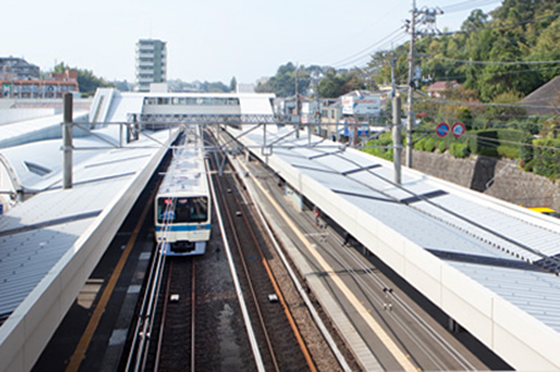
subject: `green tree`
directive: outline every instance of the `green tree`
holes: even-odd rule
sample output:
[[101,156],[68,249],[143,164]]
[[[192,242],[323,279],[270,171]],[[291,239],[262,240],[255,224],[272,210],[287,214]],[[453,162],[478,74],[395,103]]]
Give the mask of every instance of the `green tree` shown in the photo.
[[476,31],[486,26],[489,16],[480,9],[474,9],[471,13],[463,23],[461,26],[461,30],[467,32],[471,32]]
[[229,91],[229,87],[224,84],[225,83],[219,82],[210,82],[204,81],[206,82],[201,83],[201,89],[203,92],[214,93],[225,93]]
[[230,92],[235,92],[237,88],[237,81],[235,77],[236,76],[233,76],[230,82],[229,89]]
[[[319,93],[322,98],[336,98],[354,90],[360,90],[367,89],[368,85],[366,81],[370,77],[361,70],[355,69],[348,71],[344,71],[340,72],[334,69],[329,69],[326,73],[325,77],[319,82]],[[370,82],[370,87],[375,88],[375,81]]]
[[523,96],[519,92],[509,91],[508,92],[502,93],[495,97],[492,102],[492,106],[488,107],[486,110],[487,113],[497,125],[494,126],[499,126],[499,123],[506,123],[510,121],[516,121],[525,117],[526,116],[526,112],[524,108],[517,106]]
[[306,94],[310,84],[310,74],[304,66],[298,66],[296,72],[296,66],[291,62],[288,63],[279,67],[275,75],[269,79],[264,83],[259,84],[256,89],[257,92],[270,92],[274,93],[279,97],[285,97],[294,96],[296,92],[296,81],[297,83],[297,92],[302,95]]
[[326,74],[326,75],[319,83],[319,93],[321,97],[328,98],[336,98],[342,95],[343,93],[342,87],[345,82],[335,69],[329,69]]
[[270,78],[265,78],[267,79],[262,79],[260,80],[254,90],[258,93],[274,93],[274,90],[271,83],[272,79]]
[[[560,60],[560,18],[557,18],[549,27],[544,30],[538,39],[535,46],[532,50],[528,59],[535,61],[551,61]],[[540,72],[542,78],[541,83],[552,79],[560,74],[560,64],[550,64],[545,66],[548,68]]]
[[64,73],[68,69],[76,69],[78,76],[78,83],[80,92],[82,95],[87,97],[95,94],[96,89],[102,87],[114,87],[114,84],[107,82],[103,78],[95,76],[91,70],[82,69],[76,68],[72,68],[67,65],[63,62],[62,62],[55,66],[53,71],[56,73]]

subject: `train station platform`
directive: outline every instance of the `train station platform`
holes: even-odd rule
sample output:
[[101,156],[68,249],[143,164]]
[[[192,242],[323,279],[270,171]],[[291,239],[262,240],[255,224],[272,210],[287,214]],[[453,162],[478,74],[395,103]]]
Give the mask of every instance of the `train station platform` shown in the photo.
[[304,199],[319,207],[322,211],[452,319],[454,323],[468,331],[497,355],[516,369],[527,370],[555,370],[560,368],[560,360],[557,351],[560,347],[560,309],[556,306],[560,298],[560,281],[558,274],[560,223],[554,219],[405,168],[401,185],[393,183],[393,164],[340,144],[302,133],[299,139],[287,128],[273,128],[269,125],[266,130],[228,129],[251,153],[274,172],[280,182],[285,182],[284,196],[301,212]]
[[[138,140],[119,147],[120,128],[116,127],[104,127],[87,138],[74,139],[75,154],[71,188],[63,189],[61,165],[53,161],[60,158],[60,140],[49,140],[31,143],[3,150],[4,158],[17,165],[12,167],[26,192],[25,201],[17,204],[0,218],[0,367],[0,371],[26,371],[30,370],[93,270],[141,192],[177,135],[178,129],[140,133]],[[28,165],[18,169],[21,164]]]

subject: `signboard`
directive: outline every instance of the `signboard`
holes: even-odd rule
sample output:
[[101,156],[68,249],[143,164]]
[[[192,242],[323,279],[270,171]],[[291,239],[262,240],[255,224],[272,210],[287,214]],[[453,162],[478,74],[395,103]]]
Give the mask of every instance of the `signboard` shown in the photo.
[[465,128],[464,124],[457,122],[452,126],[451,131],[454,137],[458,138],[462,136],[465,132]]
[[2,87],[2,91],[3,95],[9,95],[11,90],[11,85],[9,84],[3,84]]
[[342,114],[347,115],[372,116],[376,116],[380,114],[381,108],[380,109],[381,102],[380,97],[376,96],[343,96],[342,99]]
[[450,130],[450,128],[448,124],[444,122],[440,122],[436,127],[436,133],[438,136],[443,138],[443,137],[447,136]]

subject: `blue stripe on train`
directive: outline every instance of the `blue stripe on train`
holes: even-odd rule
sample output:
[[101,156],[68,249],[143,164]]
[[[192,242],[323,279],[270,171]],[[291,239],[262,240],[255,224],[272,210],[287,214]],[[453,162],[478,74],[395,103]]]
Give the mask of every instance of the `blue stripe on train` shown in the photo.
[[[205,224],[201,225],[172,225],[169,227],[169,231],[177,232],[178,231],[193,231],[210,230],[211,225],[209,224]],[[164,229],[164,226],[160,225],[156,225],[155,228],[157,232],[158,232]]]

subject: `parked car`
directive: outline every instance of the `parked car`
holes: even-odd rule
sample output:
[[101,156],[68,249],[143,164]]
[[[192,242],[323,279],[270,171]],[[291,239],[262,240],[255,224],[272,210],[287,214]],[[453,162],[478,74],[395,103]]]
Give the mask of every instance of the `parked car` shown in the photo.
[[527,209],[529,209],[543,214],[544,214],[552,216],[558,218],[560,218],[560,214],[554,210],[550,208],[546,207],[531,207]]

